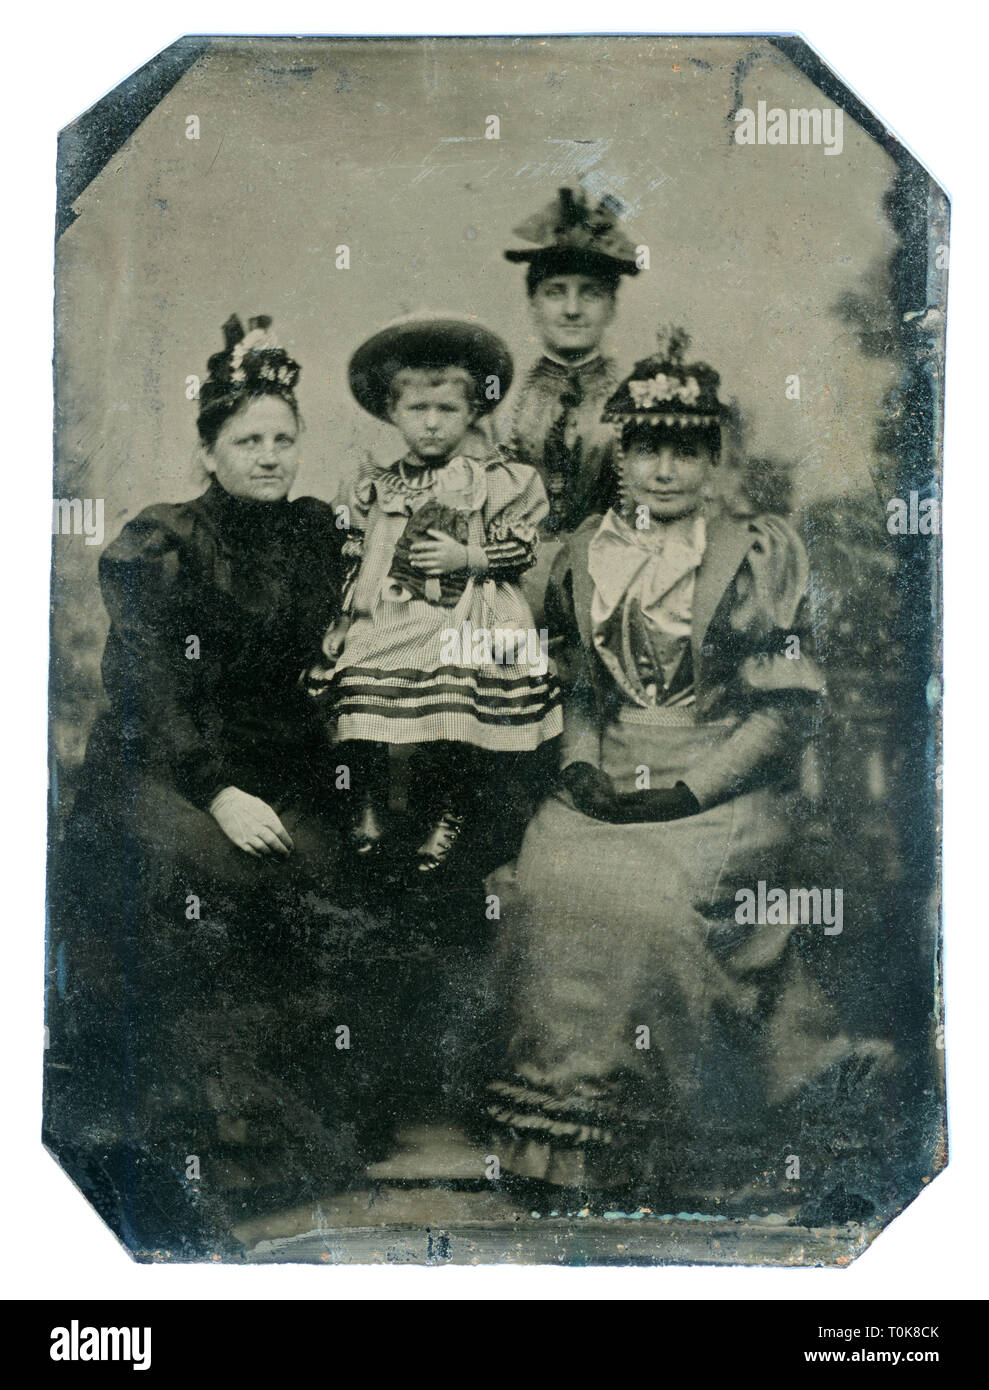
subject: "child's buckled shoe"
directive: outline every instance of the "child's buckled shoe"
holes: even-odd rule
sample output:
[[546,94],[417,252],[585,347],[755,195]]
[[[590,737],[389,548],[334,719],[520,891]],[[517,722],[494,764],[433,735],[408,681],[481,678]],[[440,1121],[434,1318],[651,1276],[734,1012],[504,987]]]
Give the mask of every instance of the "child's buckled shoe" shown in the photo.
[[464,815],[447,808],[442,811],[432,826],[426,839],[417,851],[417,868],[419,873],[424,875],[433,873],[447,863],[461,835],[465,819]]

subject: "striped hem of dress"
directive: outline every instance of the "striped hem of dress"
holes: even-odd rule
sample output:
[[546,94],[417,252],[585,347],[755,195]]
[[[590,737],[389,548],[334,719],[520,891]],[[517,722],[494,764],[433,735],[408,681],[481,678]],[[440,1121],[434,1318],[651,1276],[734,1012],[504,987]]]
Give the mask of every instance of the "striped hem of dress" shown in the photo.
[[438,741],[464,743],[492,752],[525,752],[534,750],[562,733],[562,712],[558,706],[544,711],[539,717],[527,716],[524,721],[507,721],[504,717],[485,716],[456,707],[428,713],[413,713],[404,718],[378,710],[358,709],[340,712],[335,734],[339,741],[359,740],[398,744],[412,744]]
[[338,739],[356,738],[395,743],[441,741],[467,742],[492,751],[525,751],[534,749],[562,732],[562,697],[556,677],[519,674],[518,668],[506,668],[504,674],[484,674],[473,668],[447,666],[428,671],[353,666],[339,672],[335,689]]
[[560,703],[561,693],[555,676],[515,676],[507,674],[502,678],[483,676],[465,668],[449,668],[419,673],[415,679],[400,677],[398,673],[366,667],[351,667],[340,672],[337,681],[338,709],[344,713],[355,709],[372,710],[396,718],[404,718],[415,713],[439,713],[460,709],[472,711],[480,717],[496,719],[509,723],[533,718]]
[[583,1147],[590,1145],[611,1146],[616,1140],[608,1118],[594,1112],[590,1104],[574,1097],[565,1100],[551,1095],[501,1082],[492,1082],[487,1088],[491,1101],[487,1107],[487,1115],[495,1124],[508,1130],[515,1136],[541,1137],[560,1145]]
[[413,668],[380,668],[362,664],[339,667],[337,678],[341,682],[353,675],[415,688],[430,684],[439,679],[451,679],[472,684],[479,688],[517,689],[527,686],[531,689],[547,688],[556,682],[552,676],[522,673],[514,675],[508,673],[518,671],[519,667],[505,666],[503,674],[483,674],[479,668],[451,664],[432,668],[428,670]]

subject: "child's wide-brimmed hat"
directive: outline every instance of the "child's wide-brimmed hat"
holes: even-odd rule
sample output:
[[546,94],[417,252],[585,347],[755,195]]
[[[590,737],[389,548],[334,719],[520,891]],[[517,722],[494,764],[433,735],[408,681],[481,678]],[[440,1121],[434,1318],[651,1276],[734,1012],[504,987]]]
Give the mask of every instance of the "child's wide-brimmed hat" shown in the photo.
[[[511,354],[500,337],[473,320],[450,314],[420,312],[388,324],[358,348],[351,358],[348,370],[351,390],[359,404],[372,415],[387,422],[389,386],[396,372],[403,368],[439,369],[454,366],[464,368],[475,379],[480,413],[487,413],[497,406],[510,387],[514,372]],[[497,391],[491,391],[492,379],[496,379]]]
[[640,271],[636,261],[636,248],[619,225],[618,218],[623,208],[617,199],[608,196],[592,207],[583,191],[564,187],[549,205],[514,229],[515,235],[535,244],[532,248],[509,249],[503,254],[511,262],[530,262],[541,278],[562,274],[585,274],[615,280],[622,274],[635,275]]
[[726,407],[718,398],[719,374],[704,362],[684,364],[683,355],[690,341],[688,334],[680,327],[660,330],[658,354],[636,363],[632,371],[605,404],[602,420],[623,423],[638,421],[651,426],[707,428],[721,424],[726,414]]

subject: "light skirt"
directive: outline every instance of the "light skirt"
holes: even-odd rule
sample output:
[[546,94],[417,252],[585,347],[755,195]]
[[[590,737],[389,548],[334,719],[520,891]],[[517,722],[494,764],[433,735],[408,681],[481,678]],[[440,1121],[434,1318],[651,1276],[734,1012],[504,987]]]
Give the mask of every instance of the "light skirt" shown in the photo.
[[[680,821],[620,826],[585,817],[562,792],[545,801],[528,827],[513,878],[491,876],[487,888],[502,897],[502,926],[496,953],[495,990],[507,1023],[503,1066],[488,1091],[488,1116],[494,1123],[493,1149],[505,1170],[558,1183],[603,1185],[645,1175],[668,1140],[758,1133],[769,1108],[792,1095],[840,1051],[835,1020],[790,950],[791,927],[739,925],[735,920],[735,889],[784,881],[787,828],[772,790],[757,790]],[[730,732],[724,725],[695,726],[681,714],[671,726],[615,722],[602,739],[602,765],[621,792],[635,790],[637,770],[648,766],[653,788],[689,780],[692,763]]]
[[[491,751],[521,752],[533,750],[562,732],[561,696],[554,672],[541,657],[539,641],[528,605],[511,586],[499,584],[493,604],[490,595],[493,585],[473,586],[455,610],[419,599],[379,600],[373,617],[359,616],[349,630],[344,651],[334,675],[339,738],[406,744],[445,740],[468,743]],[[496,655],[506,650],[498,634],[517,633],[522,652],[507,643],[508,654],[522,659],[500,662],[485,659],[486,652],[472,643],[478,631],[490,632]]]

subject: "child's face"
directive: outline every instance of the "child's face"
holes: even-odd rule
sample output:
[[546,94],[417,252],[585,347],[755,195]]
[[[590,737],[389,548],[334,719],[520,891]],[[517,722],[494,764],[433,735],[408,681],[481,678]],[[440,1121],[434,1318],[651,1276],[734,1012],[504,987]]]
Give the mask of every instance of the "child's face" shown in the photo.
[[423,464],[446,460],[452,456],[475,418],[475,413],[468,403],[463,385],[459,382],[448,382],[438,385],[406,385],[390,411],[390,418],[401,432],[413,455]]
[[694,446],[686,439],[676,445],[643,440],[633,442],[626,451],[623,473],[627,491],[634,508],[645,507],[651,518],[657,521],[670,521],[696,513],[703,504],[705,489],[713,463],[709,451],[704,446]]

